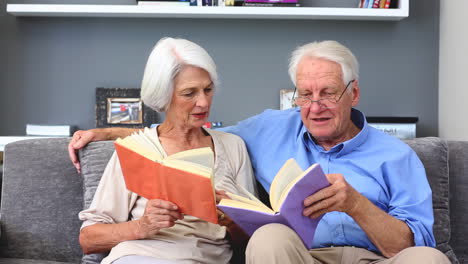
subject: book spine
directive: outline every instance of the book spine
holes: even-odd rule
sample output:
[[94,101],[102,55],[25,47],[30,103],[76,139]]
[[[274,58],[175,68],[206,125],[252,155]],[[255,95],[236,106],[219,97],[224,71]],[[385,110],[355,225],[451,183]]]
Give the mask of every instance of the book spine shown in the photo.
[[277,1],[269,0],[245,0],[244,3],[298,3],[298,0],[275,0]]
[[300,7],[300,4],[286,3],[244,3],[244,6],[255,7]]
[[359,3],[358,8],[363,8],[363,5],[365,0],[360,0]]
[[380,3],[379,8],[385,8],[386,0],[380,0]]
[[391,2],[391,0],[386,0],[385,7],[387,10],[390,6]]
[[373,8],[379,8],[380,2],[379,4],[380,0],[374,0],[373,3],[372,9]]

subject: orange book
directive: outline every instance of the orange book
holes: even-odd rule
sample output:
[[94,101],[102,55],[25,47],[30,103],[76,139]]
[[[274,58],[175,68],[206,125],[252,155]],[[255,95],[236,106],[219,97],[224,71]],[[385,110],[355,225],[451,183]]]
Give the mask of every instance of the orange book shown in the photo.
[[218,223],[215,198],[215,194],[213,184],[213,176],[214,154],[210,148],[202,148],[183,151],[163,158],[161,147],[154,130],[148,129],[143,132],[135,133],[123,139],[117,139],[115,143],[115,147],[121,166],[127,189],[139,195],[148,199],[160,199],[170,201],[176,204],[183,214],[191,215],[215,224]]

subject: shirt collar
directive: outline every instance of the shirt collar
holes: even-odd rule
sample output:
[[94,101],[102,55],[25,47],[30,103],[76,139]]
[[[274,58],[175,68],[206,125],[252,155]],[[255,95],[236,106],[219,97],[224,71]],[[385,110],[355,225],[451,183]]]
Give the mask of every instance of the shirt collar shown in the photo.
[[314,149],[321,152],[328,153],[338,153],[338,155],[344,155],[350,152],[359,146],[366,141],[369,130],[368,124],[365,117],[363,113],[356,109],[352,108],[351,113],[351,119],[354,124],[362,130],[356,135],[352,138],[348,140],[338,144],[333,147],[327,152],[324,148],[316,144],[312,137],[312,135],[308,132],[306,127],[302,123],[301,133],[300,131],[299,136],[308,151]]

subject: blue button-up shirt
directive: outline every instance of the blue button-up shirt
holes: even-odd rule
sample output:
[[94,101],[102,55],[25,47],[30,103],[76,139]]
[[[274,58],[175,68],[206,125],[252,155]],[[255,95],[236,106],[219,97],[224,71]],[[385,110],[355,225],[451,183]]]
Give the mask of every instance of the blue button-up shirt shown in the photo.
[[[405,222],[410,228],[414,234],[414,241],[416,246],[435,246],[435,240],[432,231],[433,219],[432,196],[423,165],[413,150],[403,142],[368,125],[363,114],[356,109],[352,110],[351,119],[361,131],[353,138],[337,145],[327,151],[315,143],[300,119],[299,109],[280,110],[267,110],[260,114],[240,122],[235,126],[227,127],[222,130],[239,135],[246,143],[257,179],[265,189],[269,190],[272,180],[284,162],[293,157],[304,170],[314,163],[319,163],[323,169],[325,173],[341,173],[350,185],[381,209],[390,215]],[[353,219],[345,213],[339,212],[329,212],[324,215],[317,228],[313,243],[313,248],[336,246],[355,246],[378,252],[378,250],[365,233]]]

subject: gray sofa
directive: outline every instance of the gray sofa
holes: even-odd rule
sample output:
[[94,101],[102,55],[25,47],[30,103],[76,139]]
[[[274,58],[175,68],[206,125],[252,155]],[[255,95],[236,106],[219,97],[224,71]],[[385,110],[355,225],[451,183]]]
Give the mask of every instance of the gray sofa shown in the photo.
[[[101,256],[90,255],[82,259],[82,253],[78,241],[80,222],[77,217],[78,212],[87,206],[92,197],[105,165],[113,151],[112,142],[100,142],[92,143],[80,153],[83,170],[82,175],[77,174],[69,160],[66,148],[69,140],[64,138],[19,141],[8,145],[5,150],[3,182],[1,197],[1,210],[0,263],[90,263]],[[436,218],[434,228],[438,248],[448,255],[454,263],[468,263],[468,245],[466,241],[468,230],[465,226],[468,222],[468,142],[443,141],[437,138],[418,138],[407,142],[418,154],[425,165],[430,183],[433,189],[434,210]]]

